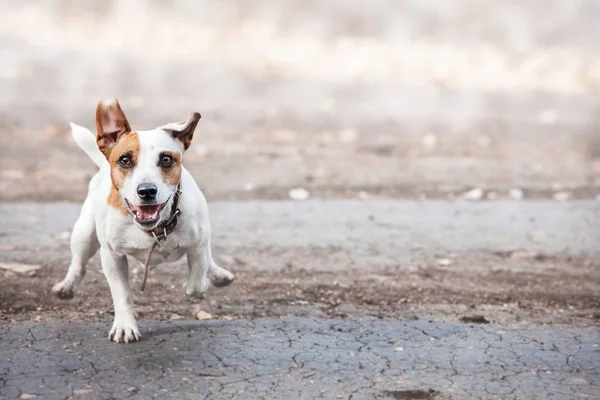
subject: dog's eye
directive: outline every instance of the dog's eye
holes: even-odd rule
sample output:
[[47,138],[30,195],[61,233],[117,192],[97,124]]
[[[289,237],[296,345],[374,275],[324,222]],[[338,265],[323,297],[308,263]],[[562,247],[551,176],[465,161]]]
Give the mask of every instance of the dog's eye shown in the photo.
[[118,163],[119,161],[120,166],[124,168],[130,168],[132,163],[131,158],[128,156],[122,156],[121,158],[120,156]]
[[161,155],[160,160],[160,166],[163,167],[168,167],[172,165],[173,163],[173,157],[169,155]]

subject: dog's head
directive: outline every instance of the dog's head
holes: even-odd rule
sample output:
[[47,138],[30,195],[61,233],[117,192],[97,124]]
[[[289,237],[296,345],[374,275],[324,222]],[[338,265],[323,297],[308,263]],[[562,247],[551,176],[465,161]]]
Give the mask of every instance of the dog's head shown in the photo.
[[186,122],[172,123],[149,131],[133,131],[117,100],[112,99],[99,102],[96,110],[97,140],[98,147],[110,163],[111,179],[114,187],[133,216],[136,224],[142,229],[151,230],[169,218],[171,205],[181,179],[183,154],[189,147],[197,124],[200,118],[200,113],[192,113]]

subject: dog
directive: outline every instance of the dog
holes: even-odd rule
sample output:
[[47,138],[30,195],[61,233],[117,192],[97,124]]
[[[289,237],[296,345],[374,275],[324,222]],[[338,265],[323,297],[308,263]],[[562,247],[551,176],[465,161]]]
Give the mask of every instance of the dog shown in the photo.
[[110,288],[114,309],[114,321],[108,337],[118,343],[138,341],[141,337],[135,315],[132,294],[128,282],[128,255],[147,264],[176,261],[187,255],[189,277],[184,285],[186,295],[202,297],[211,284],[218,287],[228,286],[234,279],[234,275],[216,264],[211,255],[211,231],[206,200],[192,176],[182,165],[184,152],[189,148],[200,117],[200,113],[192,113],[186,121],[168,124],[152,130],[133,131],[117,99],[99,101],[96,112],[97,135],[85,128],[71,123],[72,135],[76,143],[100,168],[89,184],[88,194],[83,204],[80,215],[74,226],[71,238],[72,259],[65,278],[53,287],[52,292],[61,299],[71,299],[86,273],[86,263],[99,249],[102,267]]

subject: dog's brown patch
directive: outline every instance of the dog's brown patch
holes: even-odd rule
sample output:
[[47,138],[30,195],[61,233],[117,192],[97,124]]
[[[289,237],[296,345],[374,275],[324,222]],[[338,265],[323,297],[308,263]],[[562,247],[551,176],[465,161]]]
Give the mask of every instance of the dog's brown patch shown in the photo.
[[119,104],[118,100],[114,99],[100,101],[97,106],[96,114],[97,134],[97,143],[100,150],[105,156],[108,159],[111,152],[115,147],[121,136],[131,131],[129,123]]
[[182,170],[181,157],[180,153],[176,152],[165,152],[161,154],[170,155],[173,159],[173,163],[171,167],[167,168],[163,168],[161,171],[162,178],[164,182],[172,186],[176,186],[180,182],[181,178]]
[[[122,188],[127,177],[131,175],[136,167],[139,159],[140,147],[138,132],[131,132],[122,135],[112,147],[108,155],[112,185],[107,201],[109,205],[127,215],[125,202],[119,193],[120,189]],[[119,163],[119,159],[126,154],[131,159],[131,166],[125,170]]]
[[168,128],[164,130],[171,134],[173,138],[180,140],[184,146],[184,150],[186,150],[190,147],[194,132],[199,120],[200,120],[201,116],[199,113],[195,112],[190,115],[187,121],[181,121],[177,124],[173,124]]
[[108,205],[116,209],[122,213],[122,214],[127,215],[127,210],[126,205],[123,199],[117,190],[114,186],[112,186],[108,196],[107,201]]

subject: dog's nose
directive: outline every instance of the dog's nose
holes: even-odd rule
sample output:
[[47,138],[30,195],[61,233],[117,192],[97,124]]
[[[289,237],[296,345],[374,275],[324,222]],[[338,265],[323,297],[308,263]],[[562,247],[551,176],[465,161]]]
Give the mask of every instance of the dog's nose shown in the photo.
[[151,200],[155,199],[157,192],[157,188],[155,184],[149,183],[142,183],[144,184],[140,184],[137,188],[137,192],[140,198],[144,200]]

